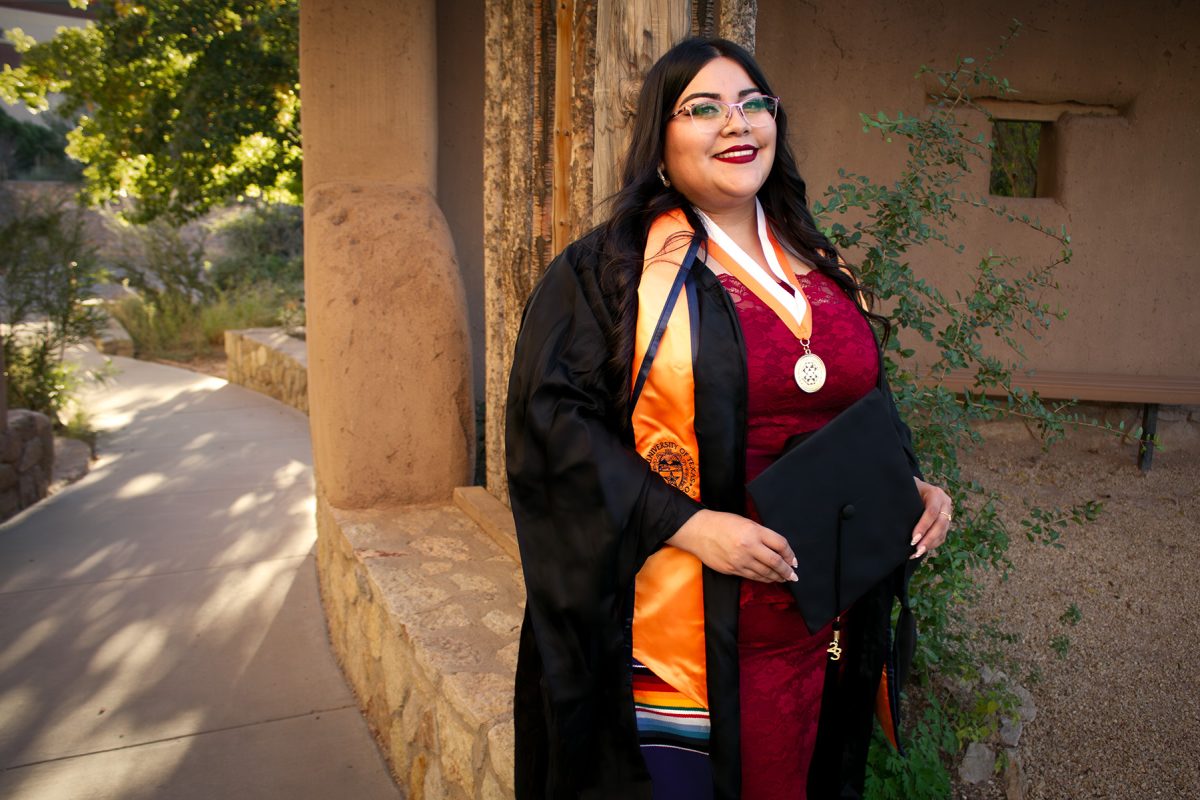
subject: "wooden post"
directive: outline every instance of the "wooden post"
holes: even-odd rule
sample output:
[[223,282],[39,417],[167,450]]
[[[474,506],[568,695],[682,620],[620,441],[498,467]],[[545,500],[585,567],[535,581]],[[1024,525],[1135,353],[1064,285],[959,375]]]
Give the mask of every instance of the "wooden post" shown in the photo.
[[1142,431],[1139,441],[1137,464],[1140,470],[1144,473],[1150,471],[1155,447],[1154,439],[1157,427],[1158,403],[1144,403]]
[[716,31],[717,36],[736,42],[752,54],[755,52],[756,36],[757,0],[720,0]]
[[557,6],[556,0],[488,0],[485,7],[484,177],[484,276],[486,335],[486,484],[494,495],[504,500],[507,491],[504,458],[504,413],[509,372],[523,305],[549,260],[552,247],[552,150],[554,66],[553,51]]
[[7,431],[7,414],[8,410],[7,401],[7,365],[2,350],[0,350],[0,433]]
[[570,191],[569,186],[570,176],[572,68],[572,44],[574,40],[575,21],[574,0],[560,0],[556,13],[554,100],[553,200],[552,252],[558,254],[570,241]]
[[597,62],[595,84],[595,140],[593,166],[593,202],[597,212],[603,216],[603,204],[619,187],[620,161],[627,146],[630,122],[635,111],[638,91],[645,73],[653,63],[677,41],[691,33],[690,5],[686,0],[599,0],[597,8],[596,41]]

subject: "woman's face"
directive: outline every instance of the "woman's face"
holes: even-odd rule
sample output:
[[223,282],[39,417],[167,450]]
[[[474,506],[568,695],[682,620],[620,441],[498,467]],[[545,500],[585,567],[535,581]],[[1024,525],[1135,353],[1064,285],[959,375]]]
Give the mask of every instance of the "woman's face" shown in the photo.
[[[674,187],[695,206],[710,214],[728,213],[753,204],[756,194],[768,177],[774,161],[777,130],[773,117],[760,127],[751,127],[741,113],[735,110],[718,130],[710,132],[700,131],[686,112],[668,120],[664,148],[664,171]],[[740,102],[760,92],[745,70],[735,61],[720,56],[705,65],[683,91],[672,112],[706,99],[715,99],[730,103]]]

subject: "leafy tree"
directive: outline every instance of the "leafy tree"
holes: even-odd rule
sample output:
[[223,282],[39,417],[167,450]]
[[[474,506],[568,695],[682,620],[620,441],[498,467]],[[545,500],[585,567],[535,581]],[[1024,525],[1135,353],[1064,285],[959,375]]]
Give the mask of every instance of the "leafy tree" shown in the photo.
[[9,102],[23,101],[32,111],[47,110],[51,93],[63,96],[55,111],[78,122],[68,136],[68,154],[85,164],[86,199],[96,204],[129,201],[124,214],[137,222],[165,216],[176,223],[197,216],[215,205],[245,197],[261,197],[269,201],[297,202],[300,195],[300,161],[298,59],[298,0],[72,0],[72,5],[93,9],[96,20],[85,28],[64,28],[50,41],[38,43],[16,28],[6,35],[22,55],[22,65],[0,72],[0,95]]

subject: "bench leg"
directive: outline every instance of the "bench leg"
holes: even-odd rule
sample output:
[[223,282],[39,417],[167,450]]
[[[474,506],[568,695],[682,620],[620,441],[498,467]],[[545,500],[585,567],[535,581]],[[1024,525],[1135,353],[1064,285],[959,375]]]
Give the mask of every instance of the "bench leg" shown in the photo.
[[1158,404],[1146,403],[1143,409],[1142,431],[1139,443],[1137,462],[1139,469],[1143,472],[1148,472],[1151,467],[1154,448],[1153,439],[1156,431]]

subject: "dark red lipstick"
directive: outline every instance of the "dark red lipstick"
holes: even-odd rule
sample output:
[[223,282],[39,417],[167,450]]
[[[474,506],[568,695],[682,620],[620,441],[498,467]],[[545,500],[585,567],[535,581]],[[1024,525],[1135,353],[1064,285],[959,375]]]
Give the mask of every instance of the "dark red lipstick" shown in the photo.
[[[720,153],[716,154],[719,160],[725,163],[738,164],[751,163],[757,156],[758,148],[747,144],[739,144],[730,147]],[[739,154],[734,157],[734,153]]]

